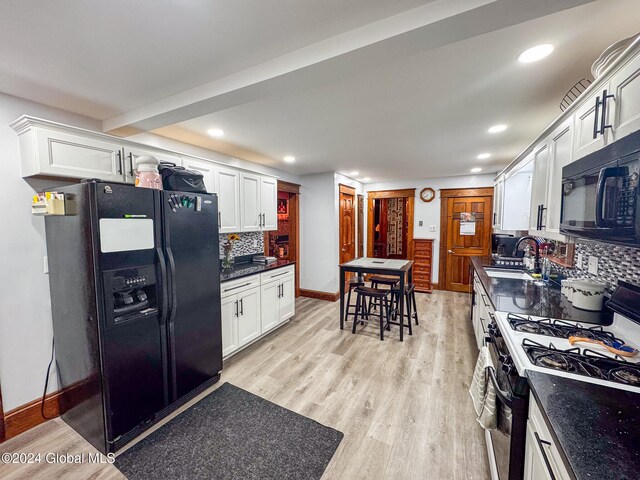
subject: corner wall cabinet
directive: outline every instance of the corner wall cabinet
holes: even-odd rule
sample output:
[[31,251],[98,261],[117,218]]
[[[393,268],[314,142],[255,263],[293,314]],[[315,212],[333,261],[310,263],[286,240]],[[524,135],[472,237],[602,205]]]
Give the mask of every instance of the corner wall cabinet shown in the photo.
[[566,237],[560,233],[562,191],[562,168],[573,162],[606,146],[640,129],[640,40],[636,40],[609,68],[606,73],[594,81],[572,105],[559,117],[519,156],[505,169],[497,175],[494,181],[495,193],[495,206],[494,229],[512,230],[511,225],[503,221],[505,204],[504,193],[505,178],[509,178],[510,172],[519,169],[533,157],[533,171],[530,197],[521,201],[530,203],[529,218],[529,234],[566,242]]
[[170,162],[202,173],[207,192],[218,194],[220,233],[277,230],[277,178],[270,176],[234,168],[207,159],[186,155],[128,141],[121,138],[23,115],[10,125],[18,133],[21,156],[22,177],[40,176],[70,179],[98,178],[105,181],[134,184],[136,159],[142,155],[153,155],[162,162]]
[[222,283],[221,288],[223,357],[228,357],[272,331],[277,327],[283,324],[295,314],[295,281],[294,264],[262,273]]

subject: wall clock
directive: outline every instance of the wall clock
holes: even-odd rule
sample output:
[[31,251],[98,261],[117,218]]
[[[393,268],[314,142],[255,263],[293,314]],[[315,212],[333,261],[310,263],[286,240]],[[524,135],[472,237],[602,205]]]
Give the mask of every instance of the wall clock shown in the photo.
[[421,190],[420,195],[421,200],[427,203],[432,201],[435,197],[435,190],[432,188],[423,188],[425,189]]

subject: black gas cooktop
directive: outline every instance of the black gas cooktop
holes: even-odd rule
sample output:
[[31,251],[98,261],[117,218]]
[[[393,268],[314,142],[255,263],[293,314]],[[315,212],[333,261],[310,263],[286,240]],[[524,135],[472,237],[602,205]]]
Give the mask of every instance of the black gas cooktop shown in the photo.
[[618,356],[612,358],[591,350],[577,347],[565,350],[558,349],[551,343],[547,346],[528,339],[524,339],[522,345],[529,359],[534,365],[554,370],[563,371],[584,376],[635,386],[640,386],[640,367],[636,364],[631,363]]
[[534,319],[529,316],[524,316],[516,314],[508,314],[507,319],[512,329],[516,331],[560,338],[568,338],[571,336],[582,337],[606,342],[615,341],[624,344],[624,341],[616,337],[610,332],[604,330],[602,326],[598,326],[586,327],[578,323],[573,324],[566,321],[546,318],[542,319]]

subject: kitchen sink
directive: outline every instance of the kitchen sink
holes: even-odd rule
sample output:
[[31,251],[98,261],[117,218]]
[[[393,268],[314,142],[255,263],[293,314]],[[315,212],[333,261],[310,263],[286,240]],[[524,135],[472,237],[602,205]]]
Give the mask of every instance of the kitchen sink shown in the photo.
[[535,280],[529,274],[523,271],[497,268],[485,268],[485,271],[488,276],[492,278],[504,278],[522,280]]

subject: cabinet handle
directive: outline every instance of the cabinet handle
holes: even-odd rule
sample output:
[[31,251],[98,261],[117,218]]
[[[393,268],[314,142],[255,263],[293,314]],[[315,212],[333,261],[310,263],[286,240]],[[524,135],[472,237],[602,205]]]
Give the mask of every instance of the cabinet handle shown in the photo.
[[225,288],[224,291],[225,292],[231,291],[236,289],[241,288],[246,286],[251,285],[251,282],[247,282],[247,283],[240,285],[229,288]]
[[264,213],[262,215],[262,225],[263,227],[266,226],[266,217]]
[[262,227],[262,223],[261,214],[258,214],[258,227],[260,228]]
[[613,128],[612,125],[607,125],[606,122],[607,104],[609,98],[613,98],[615,96],[612,94],[608,94],[606,88],[603,92],[602,102],[601,104],[602,106],[601,115],[600,129],[599,133],[604,136],[605,129],[609,128]]
[[544,212],[548,209],[545,206],[544,208],[544,204],[541,205],[540,214],[540,228],[538,229],[542,230],[546,228],[546,225],[542,223],[543,221]]
[[221,214],[219,210],[218,212],[218,228],[222,227],[221,226]]
[[596,99],[595,109],[594,116],[593,138],[594,139],[596,139],[599,131],[598,126],[598,121],[600,105],[601,105],[600,96],[597,96]]
[[543,459],[551,479],[552,480],[557,480],[552,469],[544,447],[546,446],[551,446],[551,443],[540,438],[537,432],[534,432],[535,437],[543,457]]
[[241,297],[240,302],[240,315],[243,316],[243,300]]
[[118,168],[117,172],[118,174],[122,174],[123,173],[122,168],[123,168],[122,163],[122,152],[121,150],[117,152],[118,162]]
[[130,164],[130,168],[129,172],[132,177],[134,176],[133,161],[133,156],[132,152],[130,152],[128,158],[129,156]]
[[238,302],[236,299],[235,304],[235,316],[238,317]]
[[275,278],[280,276],[285,275],[289,272],[286,271],[284,272],[272,275],[271,276],[270,278]]

